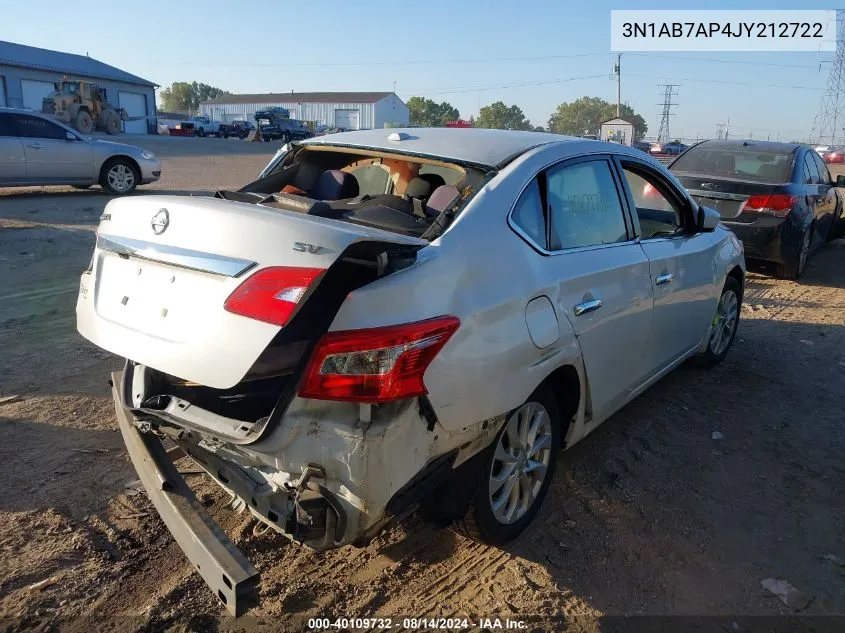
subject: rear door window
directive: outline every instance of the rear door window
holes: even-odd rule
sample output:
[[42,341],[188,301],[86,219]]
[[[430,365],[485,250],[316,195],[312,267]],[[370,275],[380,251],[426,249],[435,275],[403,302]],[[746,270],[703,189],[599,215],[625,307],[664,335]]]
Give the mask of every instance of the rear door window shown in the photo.
[[388,186],[390,179],[390,173],[386,167],[377,163],[373,163],[352,169],[350,172],[357,180],[359,185],[359,195],[369,195],[374,196],[389,193]]
[[573,164],[549,173],[547,177],[547,196],[550,215],[549,245],[551,250],[557,250],[623,242],[628,239],[623,209],[609,163],[605,160],[593,160]]
[[521,195],[511,216],[513,224],[532,242],[543,249],[547,249],[546,226],[537,179],[535,178]]
[[805,166],[810,178],[807,182],[811,184],[818,184],[820,181],[820,175],[818,170],[814,162],[808,152],[805,156]]

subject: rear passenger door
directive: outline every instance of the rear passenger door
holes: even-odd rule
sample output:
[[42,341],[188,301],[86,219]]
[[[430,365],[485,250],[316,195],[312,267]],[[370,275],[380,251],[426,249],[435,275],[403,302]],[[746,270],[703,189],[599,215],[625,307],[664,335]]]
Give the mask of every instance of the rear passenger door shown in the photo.
[[649,261],[649,274],[654,293],[653,345],[650,366],[650,376],[656,374],[687,354],[700,344],[715,314],[721,281],[716,275],[716,253],[719,246],[718,233],[695,233],[692,208],[686,197],[672,181],[643,161],[619,156],[618,163],[626,185],[626,194],[635,224],[634,230]]
[[26,178],[26,165],[25,154],[23,145],[18,137],[9,114],[0,112],[0,184],[22,183]]
[[649,262],[636,240],[620,194],[622,188],[608,155],[568,161],[545,172],[539,180],[539,192],[544,204],[547,219],[546,234],[549,267],[558,281],[558,313],[564,313],[572,325],[580,345],[588,377],[593,419],[597,421],[605,419],[627,400],[644,380],[649,368],[652,330],[652,290],[649,278]]

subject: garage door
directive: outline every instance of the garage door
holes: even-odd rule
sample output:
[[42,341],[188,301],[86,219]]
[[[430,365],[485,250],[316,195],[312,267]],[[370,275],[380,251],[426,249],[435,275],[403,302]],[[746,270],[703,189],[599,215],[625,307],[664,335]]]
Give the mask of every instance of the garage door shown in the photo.
[[21,84],[23,107],[27,109],[38,111],[42,111],[42,99],[55,91],[54,83],[36,80],[22,79]]
[[0,76],[0,107],[6,107],[6,93],[5,78],[2,76]]
[[344,130],[358,130],[360,123],[359,110],[339,109],[335,109],[335,127],[341,128]]
[[146,100],[145,95],[139,93],[119,91],[118,96],[119,106],[127,111],[129,118],[140,117],[145,117],[138,120],[124,122],[124,128],[126,133],[135,134],[143,134],[147,133],[147,123],[146,119],[147,113]]

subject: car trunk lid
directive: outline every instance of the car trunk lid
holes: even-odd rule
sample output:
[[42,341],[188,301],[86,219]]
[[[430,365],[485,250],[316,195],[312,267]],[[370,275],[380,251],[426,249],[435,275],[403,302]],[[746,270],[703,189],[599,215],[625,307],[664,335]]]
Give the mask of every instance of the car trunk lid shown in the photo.
[[752,196],[769,195],[777,190],[778,186],[773,184],[720,177],[715,177],[705,174],[675,172],[676,176],[696,201],[700,204],[714,209],[719,212],[722,219],[733,221],[752,221],[758,216],[754,215],[743,219],[743,211],[748,200]]
[[[223,306],[234,291],[253,275],[271,267],[329,270],[354,243],[370,242],[421,248],[427,241],[334,220],[256,205],[204,197],[145,196],[118,199],[109,203],[101,219],[91,269],[82,276],[77,306],[77,328],[83,336],[102,348],[165,373],[217,389],[227,389],[239,383],[284,326],[230,312]],[[296,298],[300,309],[320,280],[319,274],[305,295]]]

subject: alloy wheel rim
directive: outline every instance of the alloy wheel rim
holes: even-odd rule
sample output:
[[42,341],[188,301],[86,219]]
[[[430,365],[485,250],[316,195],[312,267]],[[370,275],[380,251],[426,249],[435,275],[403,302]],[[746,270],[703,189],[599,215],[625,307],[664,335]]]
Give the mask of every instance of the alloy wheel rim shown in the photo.
[[710,341],[710,347],[712,352],[717,356],[723,353],[729,344],[738,323],[738,300],[736,294],[733,290],[729,289],[723,293],[721,298],[717,307],[717,312],[714,318]]
[[548,411],[540,403],[530,402],[523,405],[510,416],[497,442],[488,482],[490,506],[495,519],[501,524],[511,524],[521,519],[535,503],[547,475],[551,456],[552,437],[551,421]]
[[119,164],[112,167],[108,173],[108,180],[111,187],[118,192],[123,192],[129,190],[134,183],[135,177],[133,172],[127,165]]

